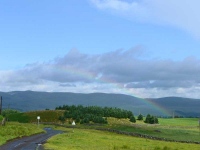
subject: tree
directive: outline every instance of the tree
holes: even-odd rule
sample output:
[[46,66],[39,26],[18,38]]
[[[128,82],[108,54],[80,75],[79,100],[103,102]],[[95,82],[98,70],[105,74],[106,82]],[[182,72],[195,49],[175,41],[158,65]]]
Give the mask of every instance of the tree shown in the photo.
[[140,113],[137,119],[138,120],[143,120],[143,115],[141,114]]
[[82,124],[87,123],[85,124],[89,123],[89,119],[87,118],[83,118],[85,119],[81,120],[80,124]]
[[79,123],[80,121],[80,117],[78,115],[75,120],[76,123]]
[[159,122],[158,123],[158,118],[154,116],[154,124],[158,124]]
[[154,116],[152,116],[149,114],[148,114],[144,122],[146,123],[153,124],[158,124],[158,118]]
[[151,117],[151,115],[149,113],[146,117],[145,121],[143,122],[147,123],[150,123]]
[[0,116],[0,121],[2,121],[4,117],[1,115]]
[[[130,111],[124,110],[119,108],[105,107],[104,108],[97,106],[87,106],[85,107],[81,105],[76,106],[74,105],[71,106],[65,105],[57,107],[56,106],[56,110],[65,110],[63,116],[67,119],[71,119],[76,120],[77,124],[79,121],[81,124],[84,123],[89,123],[91,122],[96,123],[100,123],[105,124],[109,122],[105,119],[103,119],[107,117],[124,118],[129,118],[129,120],[131,116],[134,116],[132,112]],[[132,122],[135,122],[135,118],[131,118]]]
[[131,122],[135,123],[136,121],[136,120],[134,116],[131,116],[130,119]]
[[65,119],[65,117],[63,116],[59,116],[58,120],[59,119],[64,125]]
[[8,115],[16,113],[20,113],[20,111],[12,109],[6,109],[2,111],[2,115],[3,117],[7,117]]

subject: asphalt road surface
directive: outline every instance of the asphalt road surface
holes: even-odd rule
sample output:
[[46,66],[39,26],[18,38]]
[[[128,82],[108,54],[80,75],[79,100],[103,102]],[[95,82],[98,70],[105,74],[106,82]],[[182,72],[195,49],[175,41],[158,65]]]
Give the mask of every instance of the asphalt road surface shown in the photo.
[[27,137],[25,137],[12,141],[9,142],[1,146],[0,145],[0,150],[42,150],[43,148],[42,149],[42,144],[49,138],[57,134],[63,133],[61,132],[63,131],[54,130],[50,128],[46,128],[44,129],[48,132],[44,133],[43,133]]

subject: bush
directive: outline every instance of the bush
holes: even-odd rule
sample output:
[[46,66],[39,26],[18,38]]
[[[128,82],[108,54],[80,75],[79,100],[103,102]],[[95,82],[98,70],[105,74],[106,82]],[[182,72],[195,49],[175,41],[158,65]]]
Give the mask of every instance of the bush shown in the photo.
[[136,120],[134,116],[131,116],[130,119],[131,122],[135,123],[136,121]]
[[145,123],[154,124],[158,124],[158,118],[154,116],[151,116],[149,113],[146,117],[145,122],[144,120]]
[[143,115],[141,114],[140,113],[137,119],[138,120],[143,120]]
[[80,124],[88,124],[90,122],[88,118],[85,118],[81,120]]
[[7,117],[8,120],[11,121],[17,121],[21,123],[27,123],[31,120],[30,119],[25,113],[12,113],[14,114],[9,114]]
[[20,113],[20,111],[12,109],[6,109],[2,111],[2,116],[5,117],[6,117],[11,114]]
[[63,116],[59,116],[59,120],[63,123],[65,122],[65,117]]
[[4,120],[3,119],[3,116],[1,114],[0,116],[0,121]]

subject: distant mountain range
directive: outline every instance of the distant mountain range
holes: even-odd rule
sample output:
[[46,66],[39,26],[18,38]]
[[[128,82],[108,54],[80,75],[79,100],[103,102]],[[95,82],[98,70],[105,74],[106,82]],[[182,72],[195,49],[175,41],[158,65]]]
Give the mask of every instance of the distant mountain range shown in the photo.
[[45,92],[23,91],[14,91],[12,92],[0,92],[0,94],[3,98],[3,109],[9,109],[7,108],[16,109],[22,111],[42,110],[47,109],[55,109],[55,107],[65,105],[80,105],[89,106],[93,105],[100,106],[116,107],[124,109],[131,110],[136,116],[140,113],[144,115],[148,113],[155,115],[162,116],[172,116],[174,113],[174,116],[195,117],[200,117],[200,99],[194,99],[175,97],[156,98],[151,98],[145,99],[134,97],[129,95],[117,94],[95,93],[86,94],[80,93],[56,92]]

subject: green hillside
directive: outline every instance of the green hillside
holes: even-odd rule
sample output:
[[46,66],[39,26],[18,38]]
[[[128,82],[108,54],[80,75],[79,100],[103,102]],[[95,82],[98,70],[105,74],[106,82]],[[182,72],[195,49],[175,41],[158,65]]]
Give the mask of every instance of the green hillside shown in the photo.
[[40,122],[59,123],[57,122],[59,122],[58,118],[60,117],[58,116],[62,116],[64,111],[60,110],[55,110],[57,111],[51,110],[43,110],[39,111],[34,111],[18,113],[14,113],[7,116],[8,120],[11,121],[16,121],[22,123],[34,123],[38,121],[37,118],[37,116],[40,116]]
[[160,111],[160,107],[167,110],[172,117],[174,111],[174,115],[189,117],[200,117],[200,110],[199,108],[200,104],[200,100],[196,99],[181,98],[177,97],[172,97],[153,99],[149,98],[144,100],[145,99],[138,98],[133,96],[120,94],[93,93],[88,94],[78,93],[53,92],[53,93],[49,92],[45,92],[23,91],[15,91],[13,92],[0,92],[0,94],[3,98],[3,109],[7,109],[9,108],[16,109],[22,111],[31,111],[49,109],[53,109],[58,106],[67,104],[68,105],[72,105],[95,106],[100,106],[115,107],[130,110],[136,115],[140,113],[145,115],[149,113],[160,116],[170,116],[168,115]]

